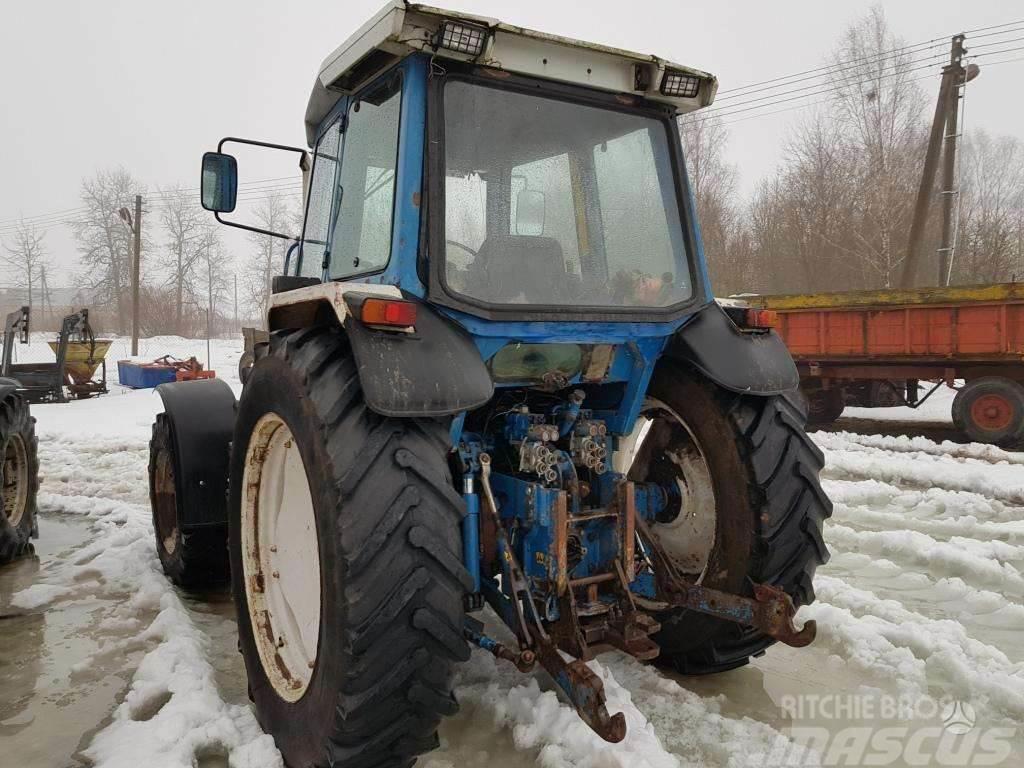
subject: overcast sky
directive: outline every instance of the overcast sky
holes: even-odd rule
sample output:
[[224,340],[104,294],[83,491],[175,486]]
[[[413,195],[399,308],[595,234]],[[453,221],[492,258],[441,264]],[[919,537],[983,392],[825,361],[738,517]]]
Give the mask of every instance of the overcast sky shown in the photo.
[[[103,0],[28,3],[0,0],[0,239],[7,220],[78,207],[81,180],[101,169],[123,165],[144,184],[197,186],[200,154],[228,134],[299,145],[305,142],[301,117],[320,61],[381,6],[380,0],[292,0],[286,3],[251,0],[152,2]],[[550,32],[655,54],[714,72],[724,90],[821,66],[843,28],[874,4],[869,0],[719,0],[715,3],[668,0],[646,1],[458,0],[457,8]],[[881,4],[894,31],[910,44],[1024,18],[1024,4],[1018,0],[887,0]],[[967,91],[967,130],[979,127],[1024,138],[1024,107],[1019,98],[1024,60],[985,69]],[[786,129],[804,114],[789,101],[777,113],[731,122],[730,159],[739,166],[745,191],[775,168]],[[67,228],[51,227],[46,240],[50,251],[67,271],[77,259]],[[937,76],[921,83],[932,101],[939,82]],[[1024,56],[1024,52],[988,57],[989,61]],[[231,248],[241,250],[245,241],[232,237]]]

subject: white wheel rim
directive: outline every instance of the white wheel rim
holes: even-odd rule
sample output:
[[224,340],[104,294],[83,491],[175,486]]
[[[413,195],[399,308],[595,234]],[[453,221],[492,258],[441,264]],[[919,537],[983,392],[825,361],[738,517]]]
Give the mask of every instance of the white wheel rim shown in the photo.
[[247,606],[253,634],[264,673],[279,696],[289,702],[298,701],[309,687],[317,656],[321,615],[320,563],[316,522],[307,473],[294,437],[285,422],[277,414],[267,413],[258,421],[250,438],[243,476],[241,543]]
[[716,539],[717,521],[717,510],[711,474],[699,444],[684,420],[666,404],[653,398],[647,398],[631,433],[622,440],[615,457],[615,469],[628,476],[638,455],[650,433],[657,412],[661,411],[661,417],[667,416],[684,429],[689,438],[689,442],[664,453],[678,469],[677,485],[682,499],[679,514],[671,521],[651,523],[650,527],[667,554],[680,571],[700,583],[705,576]]
[[20,523],[25,511],[28,493],[28,468],[27,453],[24,442],[20,435],[14,434],[9,439],[0,458],[0,477],[2,485],[3,512],[11,526],[17,527]]

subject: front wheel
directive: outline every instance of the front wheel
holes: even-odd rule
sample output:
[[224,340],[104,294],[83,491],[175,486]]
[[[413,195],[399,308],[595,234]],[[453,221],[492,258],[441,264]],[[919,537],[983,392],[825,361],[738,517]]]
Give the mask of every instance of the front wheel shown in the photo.
[[274,738],[288,766],[409,766],[417,755],[436,747],[439,718],[458,708],[451,690],[452,663],[470,657],[462,632],[463,595],[472,584],[461,562],[462,500],[453,489],[447,467],[448,425],[434,420],[388,419],[369,411],[364,402],[351,352],[340,330],[313,328],[273,335],[268,355],[257,359],[240,400],[231,457],[229,502],[231,571],[242,652],[259,723]]
[[[822,535],[823,522],[831,513],[831,504],[818,482],[823,456],[804,431],[805,415],[796,393],[770,397],[736,395],[682,369],[666,366],[656,372],[623,460],[631,480],[677,485],[679,493],[649,527],[681,573],[690,580],[729,593],[751,596],[753,583],[782,587],[798,606],[814,601],[812,579],[817,567],[829,559]],[[753,629],[682,609],[659,616],[663,629],[654,639],[662,648],[661,660],[685,674],[717,673],[743,665],[775,641]]]

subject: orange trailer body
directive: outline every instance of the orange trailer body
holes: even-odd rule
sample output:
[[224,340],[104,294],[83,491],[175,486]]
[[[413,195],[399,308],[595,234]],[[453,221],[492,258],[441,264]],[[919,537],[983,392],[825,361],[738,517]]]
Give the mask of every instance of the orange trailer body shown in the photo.
[[926,363],[933,364],[1024,363],[1024,284],[1014,283],[943,289],[924,289],[905,291],[880,291],[759,297],[751,301],[753,305],[774,310],[780,315],[777,329],[794,357],[799,361],[831,362]]
[[813,423],[827,423],[839,417],[845,406],[878,407],[920,404],[918,381],[928,380],[955,386],[958,380],[965,382],[953,404],[953,419],[972,439],[1010,445],[1024,438],[1024,284],[1012,283],[976,286],[755,297],[747,301],[751,306],[775,311],[778,315],[776,327],[797,363]]

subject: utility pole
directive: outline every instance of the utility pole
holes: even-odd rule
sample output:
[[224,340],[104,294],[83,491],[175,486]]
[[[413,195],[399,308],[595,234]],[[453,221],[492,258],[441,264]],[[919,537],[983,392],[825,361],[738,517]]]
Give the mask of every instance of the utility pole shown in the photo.
[[924,233],[932,190],[934,185],[940,151],[945,132],[951,96],[957,96],[963,78],[960,62],[964,52],[963,45],[964,35],[960,34],[952,37],[950,64],[944,67],[939,93],[933,118],[920,186],[918,191],[901,279],[901,288],[908,289],[914,287],[918,258]]
[[240,325],[238,311],[238,293],[237,272],[233,274],[234,286],[234,318],[236,330],[240,330]]
[[133,249],[132,280],[132,340],[131,353],[133,357],[138,355],[139,324],[140,276],[141,246],[142,218],[142,196],[137,194],[135,198],[135,208],[133,232],[134,236]]
[[953,37],[950,63],[949,67],[953,72],[953,86],[949,91],[946,109],[945,136],[943,155],[942,226],[941,244],[938,251],[939,279],[938,283],[939,287],[949,285],[950,261],[953,249],[952,217],[955,197],[959,194],[955,187],[955,160],[958,136],[958,123],[960,87],[965,80],[963,68],[961,62],[964,54],[963,35]]

